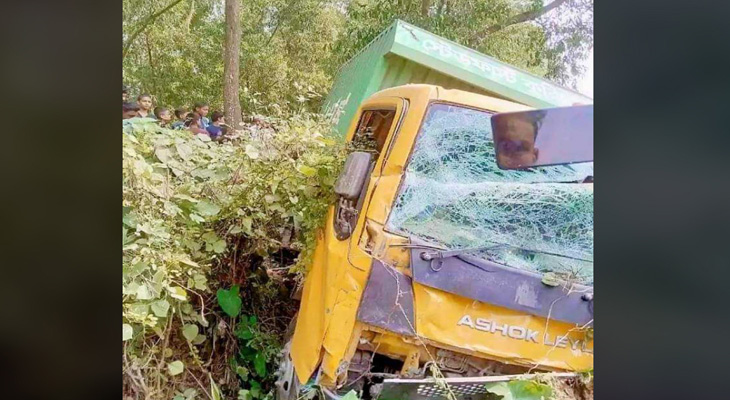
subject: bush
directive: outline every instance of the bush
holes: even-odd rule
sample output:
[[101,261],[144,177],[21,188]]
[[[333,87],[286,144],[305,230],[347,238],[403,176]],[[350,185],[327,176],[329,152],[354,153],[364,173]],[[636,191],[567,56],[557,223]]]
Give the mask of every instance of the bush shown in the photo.
[[[285,264],[301,274],[313,248],[316,233],[333,198],[332,189],[344,157],[344,142],[332,134],[330,126],[321,115],[300,114],[271,121],[273,130],[244,129],[234,141],[215,143],[206,136],[164,129],[149,121],[125,122],[123,130],[123,363],[125,395],[141,398],[194,398],[197,390],[217,391],[217,385],[237,382],[230,363],[236,350],[237,317],[229,317],[219,308],[215,293],[218,288],[240,287],[250,313],[256,299],[277,297],[277,282],[252,277],[255,262],[269,276],[267,265],[281,265],[282,251],[287,250],[291,262]],[[255,339],[247,337],[247,343],[276,342],[270,338],[285,321],[265,324],[263,315],[259,315]],[[271,363],[277,348],[262,348],[256,366],[263,372],[260,357]],[[270,308],[259,309],[256,313],[277,311]]]

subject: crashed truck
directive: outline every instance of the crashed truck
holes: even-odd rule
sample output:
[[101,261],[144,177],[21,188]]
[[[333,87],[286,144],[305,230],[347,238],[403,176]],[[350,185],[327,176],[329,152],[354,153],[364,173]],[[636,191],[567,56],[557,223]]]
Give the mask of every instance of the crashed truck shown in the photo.
[[312,398],[301,395],[314,386],[324,398],[338,398],[354,389],[362,399],[493,399],[489,384],[530,378],[536,374],[569,380],[593,369],[593,213],[592,110],[591,99],[398,20],[341,68],[326,104],[340,106],[339,129],[352,148],[336,186],[337,201],[330,207],[299,297],[301,306],[290,328],[277,375],[277,399]]

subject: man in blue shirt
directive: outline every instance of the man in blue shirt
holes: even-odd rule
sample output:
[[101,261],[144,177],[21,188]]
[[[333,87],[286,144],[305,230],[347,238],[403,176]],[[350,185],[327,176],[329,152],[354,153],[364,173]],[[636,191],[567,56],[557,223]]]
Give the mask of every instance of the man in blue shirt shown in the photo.
[[223,135],[223,130],[221,125],[225,123],[224,116],[222,112],[216,111],[211,114],[211,122],[209,126],[205,128],[212,140],[216,140],[220,139]]

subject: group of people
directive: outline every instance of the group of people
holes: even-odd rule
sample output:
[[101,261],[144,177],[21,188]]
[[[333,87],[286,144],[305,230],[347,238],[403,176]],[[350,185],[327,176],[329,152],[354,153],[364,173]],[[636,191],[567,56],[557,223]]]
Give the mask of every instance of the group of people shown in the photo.
[[151,118],[157,120],[160,125],[169,129],[188,130],[196,134],[204,134],[209,136],[215,140],[220,140],[225,136],[228,130],[223,113],[219,111],[215,111],[208,117],[210,109],[209,105],[204,102],[195,103],[190,112],[185,108],[178,108],[174,110],[174,116],[175,120],[173,122],[173,113],[170,109],[158,106],[153,108],[153,101],[151,95],[147,94],[141,94],[137,97],[136,102],[129,102],[129,88],[123,85],[123,119],[142,118]]

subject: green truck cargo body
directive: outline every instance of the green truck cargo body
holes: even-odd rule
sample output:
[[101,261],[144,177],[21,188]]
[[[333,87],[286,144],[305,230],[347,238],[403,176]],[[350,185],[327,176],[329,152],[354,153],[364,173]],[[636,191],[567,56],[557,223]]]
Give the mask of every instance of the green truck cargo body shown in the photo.
[[337,130],[344,135],[360,103],[375,92],[391,87],[412,83],[423,83],[437,85],[450,89],[459,89],[505,99],[538,108],[547,107],[567,106],[577,103],[593,103],[592,99],[468,48],[460,45],[402,21],[397,20],[345,64],[341,68],[324,105],[324,111],[331,111],[338,107],[341,111],[337,124]]

